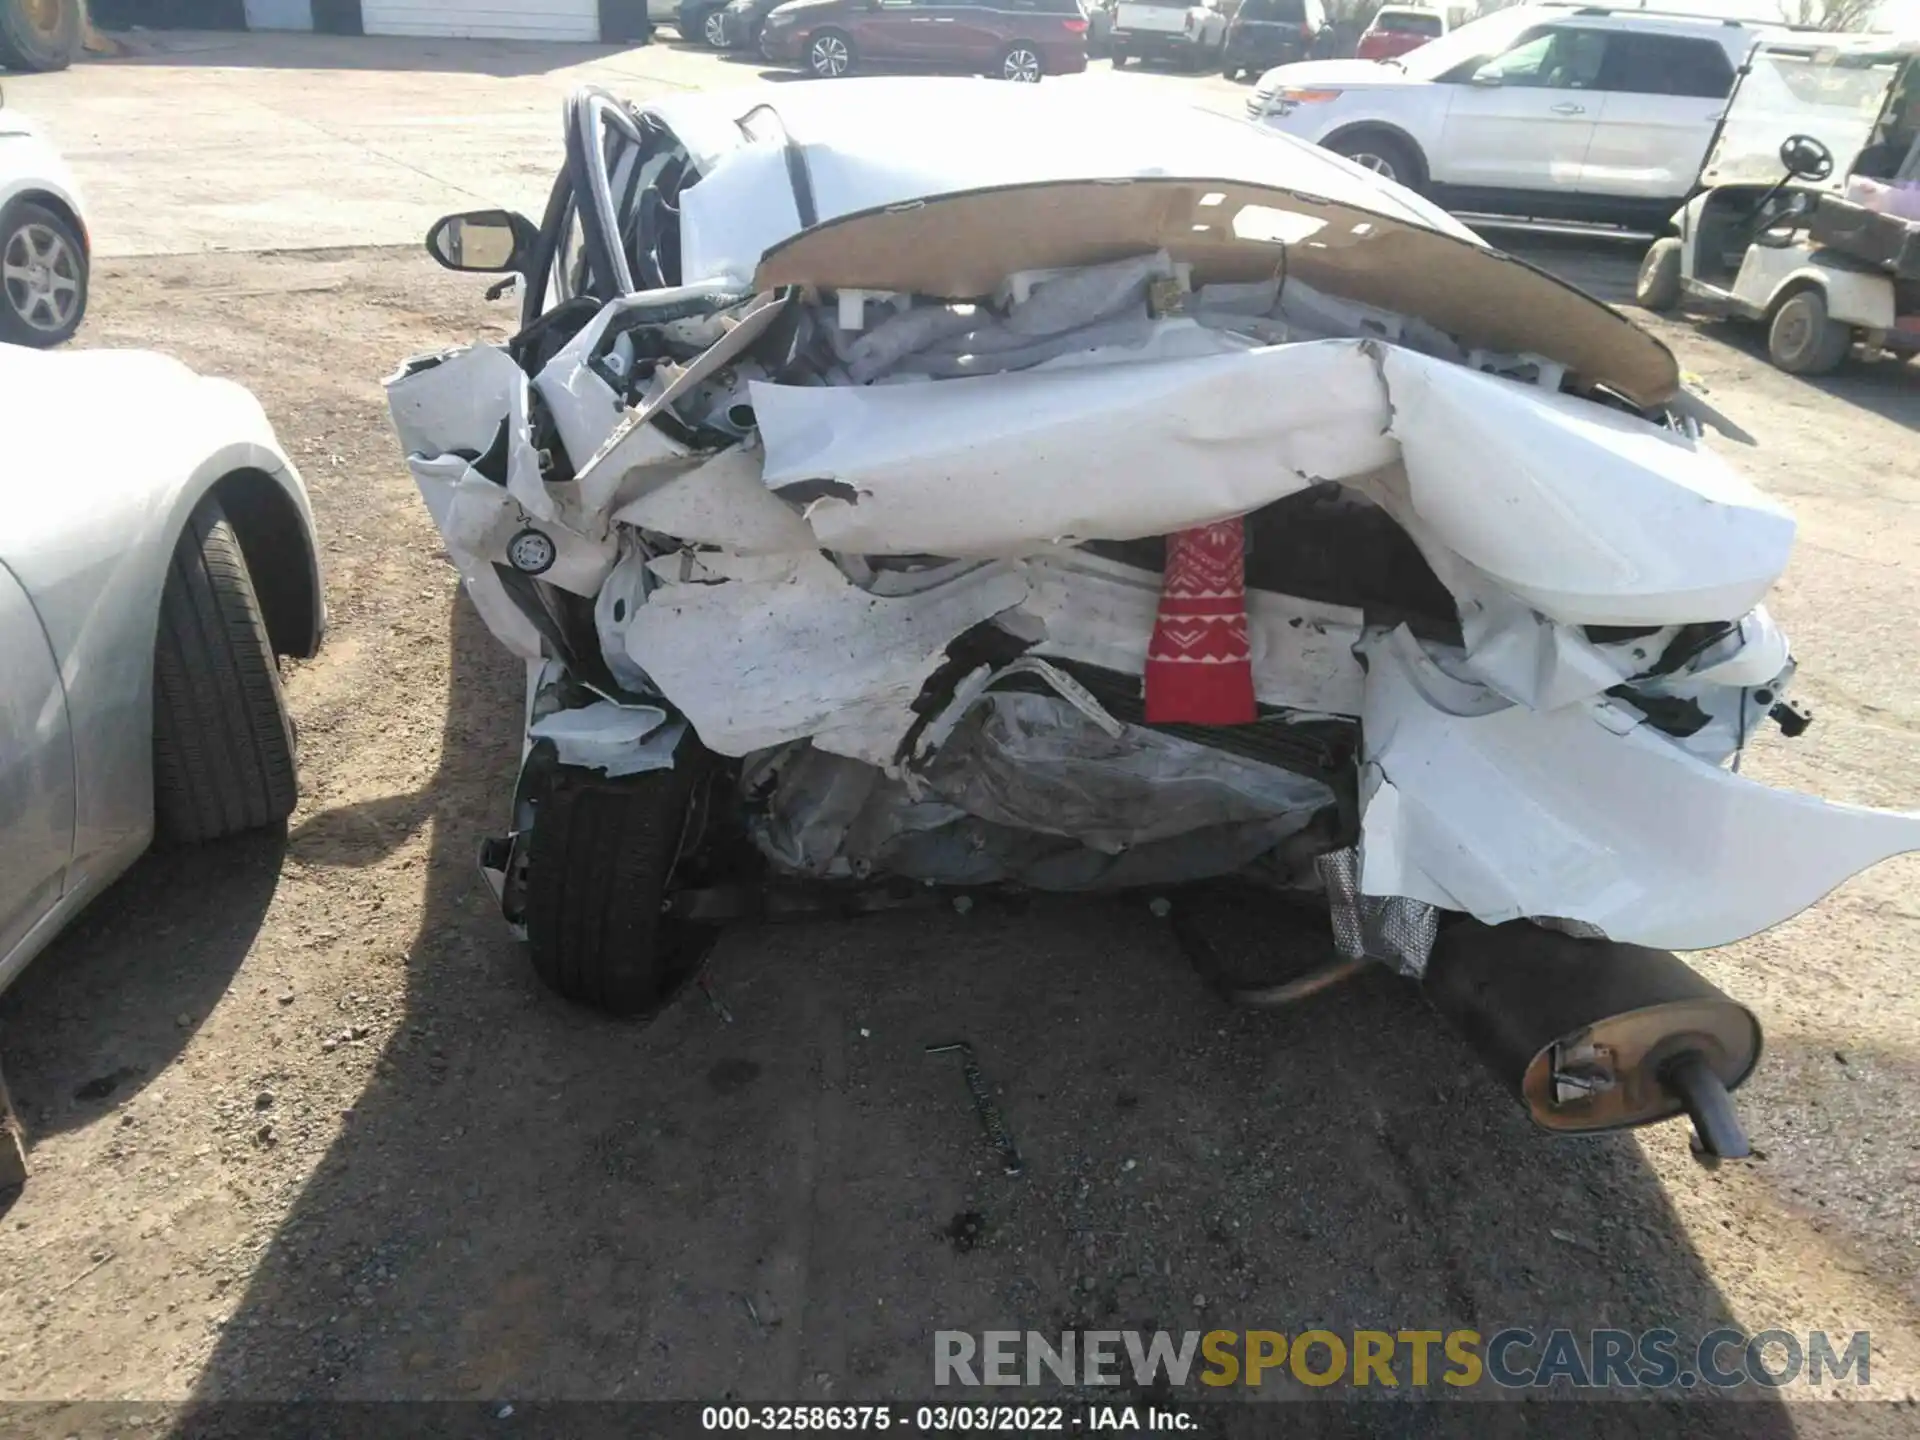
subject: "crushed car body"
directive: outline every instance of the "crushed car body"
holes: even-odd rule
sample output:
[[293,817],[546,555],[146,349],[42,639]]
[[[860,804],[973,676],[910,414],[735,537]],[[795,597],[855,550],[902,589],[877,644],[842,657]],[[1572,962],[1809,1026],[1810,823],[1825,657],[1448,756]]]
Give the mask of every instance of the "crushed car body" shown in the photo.
[[[1049,96],[986,82],[871,81],[628,106],[596,91],[569,103],[568,160],[536,243],[516,216],[509,260],[528,289],[516,339],[411,360],[387,385],[407,461],[481,616],[528,665],[528,763],[510,835],[487,850],[496,889],[551,980],[580,959],[542,958],[541,834],[596,775],[670,814],[647,904],[758,877],[847,887],[880,880],[1084,891],[1241,877],[1326,903],[1337,950],[1421,977],[1467,930],[1561,950],[1494,969],[1521,990],[1622,953],[1719,947],[1781,923],[1863,868],[1920,845],[1920,818],[1827,802],[1743,779],[1737,757],[1764,725],[1805,728],[1787,696],[1796,665],[1763,600],[1789,560],[1794,521],[1702,440],[1717,415],[1682,388],[1672,355],[1623,316],[1487,245],[1428,203],[1325,152],[1204,112],[1133,105],[1066,123]],[[1738,1145],[1715,1108],[1758,1058],[1752,1019],[1666,956],[1671,1031],[1609,1035],[1607,1015],[1546,1017],[1511,1081],[1542,1125],[1583,1130],[1689,1111],[1710,1143]],[[483,213],[442,222],[429,246],[451,264],[507,220]]]

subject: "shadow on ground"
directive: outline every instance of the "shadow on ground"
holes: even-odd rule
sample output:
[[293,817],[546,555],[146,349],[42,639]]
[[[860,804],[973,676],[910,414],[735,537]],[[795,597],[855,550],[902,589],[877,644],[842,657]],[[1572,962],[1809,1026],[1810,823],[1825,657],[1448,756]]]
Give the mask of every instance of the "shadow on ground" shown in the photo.
[[[1407,988],[1386,974],[1279,1015],[1228,1010],[1200,983],[1161,926],[1134,903],[1069,900],[733,932],[711,961],[714,1002],[692,989],[651,1026],[606,1023],[540,993],[472,871],[475,817],[497,813],[516,759],[516,673],[463,602],[455,614],[450,737],[439,774],[423,923],[408,956],[407,1017],[338,1139],[263,1257],[198,1387],[198,1398],[853,1399],[930,1394],[935,1329],[1469,1328],[1667,1325],[1696,1336],[1730,1318],[1630,1138],[1555,1144],[1533,1132]],[[985,1143],[956,1061],[925,1046],[970,1039],[1029,1166],[1012,1180]],[[1687,1433],[1790,1434],[1784,1410],[1759,1404],[1688,1416]],[[1556,1435],[1617,1431],[1620,1412],[1589,1407],[1556,1417]],[[1417,1433],[1397,1407],[1366,1407],[1384,1433]],[[1215,943],[1258,945],[1254,930]]]
[[124,1103],[173,1062],[223,994],[250,950],[279,882],[288,838],[282,833],[244,835],[209,845],[158,849],[148,854],[31,965],[0,1001],[0,1050],[30,1135],[56,1132],[89,1123]]

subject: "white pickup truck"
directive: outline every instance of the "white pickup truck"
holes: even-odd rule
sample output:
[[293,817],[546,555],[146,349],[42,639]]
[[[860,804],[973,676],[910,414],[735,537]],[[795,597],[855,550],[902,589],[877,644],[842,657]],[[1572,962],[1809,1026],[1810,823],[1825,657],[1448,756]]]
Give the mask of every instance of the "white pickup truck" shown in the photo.
[[1129,58],[1171,58],[1194,70],[1217,63],[1224,44],[1228,22],[1219,0],[1118,0],[1111,32],[1110,51],[1114,67],[1123,67]]

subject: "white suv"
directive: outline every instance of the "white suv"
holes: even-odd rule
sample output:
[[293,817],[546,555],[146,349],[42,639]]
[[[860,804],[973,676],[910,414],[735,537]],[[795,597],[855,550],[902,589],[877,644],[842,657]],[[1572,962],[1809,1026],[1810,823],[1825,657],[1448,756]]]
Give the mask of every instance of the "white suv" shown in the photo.
[[1322,145],[1458,210],[1630,223],[1664,223],[1692,187],[1736,73],[1755,40],[1773,28],[1736,20],[1587,5],[1534,4],[1496,12],[1390,61],[1305,61],[1264,73],[1248,106],[1250,117]]

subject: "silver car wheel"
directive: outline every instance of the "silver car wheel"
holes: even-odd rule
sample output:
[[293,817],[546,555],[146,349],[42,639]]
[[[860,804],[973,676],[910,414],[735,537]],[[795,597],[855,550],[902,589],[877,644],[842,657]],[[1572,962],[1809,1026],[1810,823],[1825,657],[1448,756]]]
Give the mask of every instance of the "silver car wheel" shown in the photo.
[[1025,83],[1037,83],[1042,77],[1042,67],[1039,57],[1029,47],[1017,46],[1008,51],[1003,60],[1002,78],[1011,81]]
[[80,302],[80,260],[68,241],[49,226],[30,222],[8,236],[0,263],[0,279],[10,305],[28,326],[48,334],[60,332],[72,319]]
[[709,12],[703,26],[704,39],[709,46],[718,49],[725,49],[728,45],[727,32],[724,13],[720,11]]
[[815,39],[810,48],[809,55],[810,67],[815,74],[824,78],[837,78],[846,74],[851,64],[851,55],[846,42],[836,35],[825,35]]
[[1348,158],[1361,167],[1391,181],[1399,179],[1397,173],[1393,165],[1385,157],[1366,151],[1349,154]]

